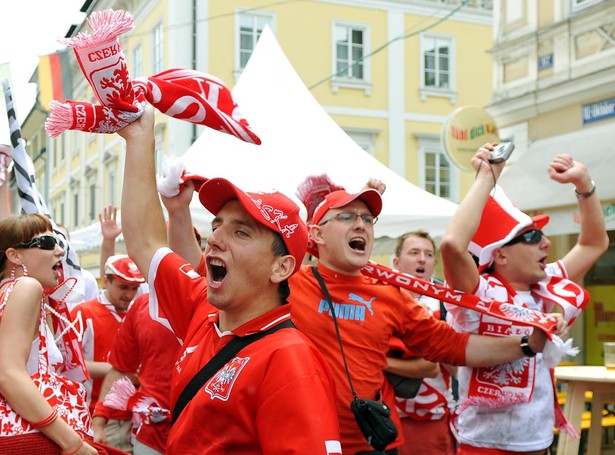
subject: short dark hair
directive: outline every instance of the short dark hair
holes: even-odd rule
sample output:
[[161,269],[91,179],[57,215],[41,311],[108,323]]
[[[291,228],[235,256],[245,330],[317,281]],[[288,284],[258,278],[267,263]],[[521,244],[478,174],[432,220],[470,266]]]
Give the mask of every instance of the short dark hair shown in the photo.
[[412,236],[426,239],[430,241],[433,247],[435,254],[436,250],[435,242],[429,233],[423,230],[413,230],[415,231],[410,231],[403,234],[398,237],[395,251],[395,255],[398,259],[400,257],[402,248],[404,243],[407,238]]

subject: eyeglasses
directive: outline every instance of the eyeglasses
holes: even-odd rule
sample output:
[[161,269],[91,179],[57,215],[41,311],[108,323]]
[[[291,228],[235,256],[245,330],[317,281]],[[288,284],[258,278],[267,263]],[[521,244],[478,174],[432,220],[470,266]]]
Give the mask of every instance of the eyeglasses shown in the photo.
[[335,220],[345,223],[354,224],[357,220],[360,217],[364,223],[368,225],[373,225],[377,223],[378,218],[370,214],[360,214],[352,212],[342,212],[338,213],[331,218],[327,220],[320,223],[319,226],[323,226],[330,221]]
[[33,239],[26,243],[19,244],[13,247],[16,248],[28,249],[31,248],[39,248],[45,250],[53,250],[59,242],[55,236],[51,235],[43,235],[32,238]]
[[514,238],[503,246],[509,246],[521,242],[529,244],[537,244],[542,240],[543,236],[542,230],[534,229],[529,231],[525,232]]

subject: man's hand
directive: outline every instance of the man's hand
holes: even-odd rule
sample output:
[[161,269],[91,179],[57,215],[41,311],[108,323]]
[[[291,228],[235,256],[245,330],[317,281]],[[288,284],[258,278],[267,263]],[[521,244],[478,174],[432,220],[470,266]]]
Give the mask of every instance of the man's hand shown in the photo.
[[365,185],[363,189],[375,189],[382,195],[383,195],[386,189],[386,184],[382,181],[378,179],[374,178],[370,178],[366,184]]
[[[534,329],[528,340],[529,345],[531,350],[536,353],[543,351],[546,343],[549,339],[546,333],[538,329]],[[551,313],[548,315],[554,317],[557,321],[557,323],[553,333],[564,340],[567,338],[569,329],[567,323],[564,319],[562,313]]]
[[105,208],[104,208],[103,212],[99,214],[99,219],[101,228],[101,232],[103,239],[108,240],[115,240],[119,235],[122,231],[121,226],[117,224],[117,214],[118,208],[111,205]]
[[590,191],[592,184],[591,179],[587,167],[583,164],[576,161],[569,155],[565,154],[560,154],[555,157],[548,168],[548,173],[551,179],[561,184],[570,183],[574,184],[577,190],[580,194]]
[[180,185],[180,193],[173,197],[168,197],[160,195],[162,201],[169,214],[182,211],[188,208],[193,198],[194,190],[195,192],[194,181],[188,180],[182,188]]
[[105,427],[107,422],[104,417],[93,417],[92,421],[92,425],[94,433],[94,441],[99,443],[106,444],[106,440]]

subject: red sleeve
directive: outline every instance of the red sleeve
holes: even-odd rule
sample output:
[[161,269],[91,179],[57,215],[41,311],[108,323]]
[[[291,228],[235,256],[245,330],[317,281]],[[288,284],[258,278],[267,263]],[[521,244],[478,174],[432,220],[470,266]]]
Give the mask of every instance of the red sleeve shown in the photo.
[[137,329],[138,317],[141,312],[148,310],[147,306],[149,302],[149,294],[143,294],[134,301],[126,315],[114,340],[110,350],[109,361],[113,367],[120,371],[128,373],[137,373],[141,361],[140,348],[137,336]]
[[150,279],[150,313],[151,317],[173,331],[178,338],[184,339],[191,321],[198,305],[205,301],[207,297],[207,286],[206,279],[199,275],[192,266],[185,259],[165,248],[156,252],[153,265],[155,273]]
[[452,365],[465,365],[465,350],[470,334],[457,332],[445,322],[435,318],[426,311],[419,305],[408,299],[409,305],[407,305],[408,313],[405,318],[403,333],[400,338],[411,351],[415,348],[422,352],[421,356],[432,362],[446,363]]

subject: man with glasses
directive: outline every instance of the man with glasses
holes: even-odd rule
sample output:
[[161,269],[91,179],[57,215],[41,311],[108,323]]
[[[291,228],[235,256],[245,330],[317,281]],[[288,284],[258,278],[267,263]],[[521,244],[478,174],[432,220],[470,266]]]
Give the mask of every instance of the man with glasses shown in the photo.
[[[503,338],[473,336],[457,333],[445,322],[434,318],[407,293],[396,287],[365,277],[360,271],[368,263],[374,242],[374,225],[382,208],[382,198],[377,188],[383,189],[382,182],[372,182],[371,187],[354,194],[341,190],[330,192],[315,210],[310,227],[311,240],[318,257],[317,273],[321,275],[331,298],[352,383],[359,398],[379,399],[383,384],[390,338],[397,337],[409,348],[431,361],[452,364],[491,365],[523,358],[519,337]],[[388,446],[386,451],[374,451],[368,444],[357,424],[350,408],[352,395],[329,304],[311,266],[306,265],[290,279],[291,314],[296,325],[318,348],[333,369],[337,393],[337,407],[340,425],[343,454],[397,454],[397,448],[402,442],[401,437]],[[529,341],[533,349],[541,350],[547,338],[537,330]],[[399,417],[393,408],[392,417],[399,429]]]
[[[600,201],[595,192],[596,187],[585,165],[564,154],[556,156],[548,168],[549,177],[557,183],[574,185],[581,215],[581,228],[577,243],[561,260],[549,263],[548,258],[551,241],[541,232],[549,218],[544,215],[529,217],[516,208],[496,183],[505,163],[489,163],[489,155],[495,145],[485,144],[471,159],[477,173],[475,181],[453,217],[441,242],[441,251],[445,276],[448,285],[458,290],[474,293],[481,297],[510,302],[519,309],[528,308],[547,313],[553,311],[553,302],[547,294],[570,282],[568,289],[583,290],[572,283],[580,280],[608,247],[608,237]],[[514,362],[492,368],[459,367],[458,371],[460,407],[454,418],[454,430],[460,443],[459,454],[545,454],[552,443],[554,426],[564,428],[565,421],[554,395],[554,386],[549,364],[526,343],[532,330],[467,309],[447,304],[454,330],[503,338],[524,333],[521,346],[527,357],[523,362]]]

